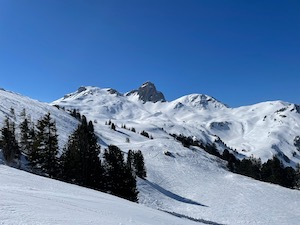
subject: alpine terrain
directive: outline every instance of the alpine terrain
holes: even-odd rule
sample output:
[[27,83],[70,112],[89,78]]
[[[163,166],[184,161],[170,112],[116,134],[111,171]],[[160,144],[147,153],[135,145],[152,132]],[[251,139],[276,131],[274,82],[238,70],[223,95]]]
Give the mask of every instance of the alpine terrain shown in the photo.
[[[62,154],[69,137],[80,123],[74,116],[74,112],[83,115],[93,123],[98,142],[101,147],[100,158],[109,146],[114,145],[120,147],[126,158],[129,150],[142,152],[147,173],[145,179],[137,178],[138,197],[140,205],[97,191],[35,175],[6,166],[3,156],[0,167],[0,192],[2,197],[0,203],[0,224],[187,224],[278,224],[297,225],[300,220],[300,193],[297,189],[300,158],[300,105],[281,101],[262,102],[254,105],[232,108],[205,94],[190,94],[168,102],[162,92],[158,91],[153,83],[147,82],[140,87],[125,94],[111,88],[102,88],[86,86],[51,103],[43,103],[4,89],[0,89],[0,125],[4,126],[6,117],[15,122],[17,131],[22,119],[21,112],[25,110],[31,121],[35,122],[49,112],[56,123],[59,149],[58,155]],[[279,173],[268,176],[270,166],[279,161]],[[245,169],[248,162],[258,165],[258,172],[254,174]],[[27,170],[26,159],[21,157],[21,164],[13,166]],[[284,173],[282,182],[274,178]]]

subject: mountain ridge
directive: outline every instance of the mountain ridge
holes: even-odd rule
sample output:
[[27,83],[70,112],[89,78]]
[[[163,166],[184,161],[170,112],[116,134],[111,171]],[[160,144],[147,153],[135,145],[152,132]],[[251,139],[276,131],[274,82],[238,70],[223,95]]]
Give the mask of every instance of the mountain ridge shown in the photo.
[[[265,161],[271,155],[280,153],[285,154],[288,159],[293,159],[286,165],[291,165],[296,162],[289,153],[292,148],[297,151],[293,141],[300,143],[299,138],[294,137],[298,131],[297,124],[299,120],[299,115],[294,105],[281,102],[270,102],[238,108],[215,107],[213,100],[207,102],[210,107],[201,108],[193,107],[179,101],[163,102],[144,102],[133,96],[125,96],[110,88],[103,89],[87,86],[56,101],[51,104],[42,103],[24,96],[0,90],[0,125],[7,116],[15,122],[17,127],[20,122],[19,114],[24,107],[34,123],[49,111],[56,121],[61,151],[69,136],[77,126],[79,122],[68,114],[75,109],[92,121],[102,152],[111,144],[117,145],[125,154],[130,150],[142,150],[147,170],[147,181],[138,180],[139,198],[140,203],[149,207],[169,212],[175,215],[182,215],[187,218],[199,218],[199,221],[212,221],[216,224],[273,224],[298,224],[300,216],[299,212],[300,202],[294,200],[300,198],[300,191],[287,189],[279,186],[254,180],[250,178],[229,172],[226,166],[226,161],[207,153],[200,146],[185,147],[170,134],[183,135],[206,144],[215,144],[220,153],[226,148],[233,152],[235,146],[239,146],[237,156],[241,158],[257,154],[265,154]],[[0,205],[0,216],[7,216],[3,212],[10,213]],[[115,124],[116,130],[110,128],[108,121]],[[141,135],[143,131],[147,132],[151,138]],[[10,112],[14,107],[15,116]]]
[[[259,158],[264,162],[276,155],[280,157],[285,165],[294,167],[300,162],[299,157],[299,152],[294,144],[294,140],[300,133],[300,120],[299,107],[295,104],[282,101],[271,101],[258,103],[253,105],[230,108],[212,97],[204,94],[194,94],[186,95],[172,101],[145,101],[127,93],[121,94],[117,91],[111,88],[102,89],[97,87],[92,87],[88,86],[82,91],[78,93],[68,95],[68,99],[59,99],[51,103],[66,108],[77,108],[85,114],[96,120],[111,119],[121,123],[149,123],[148,129],[153,129],[153,127],[160,127],[169,133],[175,133],[173,127],[186,136],[193,136],[209,144],[214,143],[215,139],[214,137],[217,136],[232,149],[247,157],[253,156]],[[225,149],[219,149],[221,153]],[[95,115],[96,112],[102,115]]]

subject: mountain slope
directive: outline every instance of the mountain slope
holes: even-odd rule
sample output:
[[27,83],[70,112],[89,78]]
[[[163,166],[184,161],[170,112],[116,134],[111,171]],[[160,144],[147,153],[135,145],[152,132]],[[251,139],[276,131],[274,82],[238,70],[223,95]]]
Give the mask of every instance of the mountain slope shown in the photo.
[[67,113],[61,110],[59,110],[51,105],[37,101],[13,92],[4,90],[5,89],[0,89],[0,126],[2,127],[5,117],[9,118],[15,122],[17,126],[21,121],[23,119],[20,115],[24,109],[27,115],[34,124],[38,120],[42,118],[45,114],[50,113],[52,118],[56,121],[58,133],[60,137],[59,144],[62,149],[69,135],[78,124],[78,121],[72,117]]
[[[286,189],[278,186],[264,183],[228,172],[225,168],[225,162],[209,155],[202,150],[197,148],[193,150],[185,148],[168,133],[183,134],[187,136],[192,136],[210,144],[215,140],[217,135],[231,144],[241,145],[244,149],[247,143],[260,136],[260,132],[266,125],[257,126],[266,114],[271,118],[277,115],[277,111],[283,107],[293,107],[290,103],[272,102],[233,109],[208,96],[198,95],[185,96],[171,102],[144,102],[131,96],[127,97],[120,94],[112,94],[106,89],[101,89],[94,87],[85,87],[94,95],[85,95],[84,100],[76,101],[68,99],[59,100],[53,103],[70,109],[75,108],[97,123],[95,125],[103,147],[110,144],[117,144],[125,153],[130,149],[141,150],[144,155],[149,178],[145,181],[139,181],[140,202],[148,206],[191,217],[198,218],[223,224],[297,224],[300,217],[299,211],[300,197],[299,191]],[[252,143],[253,148],[246,152],[240,149],[242,154],[249,155],[255,152],[256,145],[264,153],[264,147],[282,140],[272,139],[268,144],[257,142]],[[284,133],[273,119],[268,122],[268,132],[279,133],[285,138]],[[109,119],[118,126],[115,132],[105,124]],[[294,120],[298,120],[298,114],[288,109],[286,114]],[[150,139],[139,134],[144,129],[154,138]],[[103,110],[111,106],[114,110]],[[137,132],[129,131],[133,126]],[[263,156],[265,160],[270,156],[267,154]],[[121,128],[125,124],[127,129]],[[236,143],[230,141],[235,139]],[[267,152],[273,150],[268,148]],[[75,96],[76,92],[70,95]]]
[[114,225],[118,224],[135,225],[164,224],[167,225],[185,225],[200,224],[186,219],[181,219],[159,211],[155,210],[106,194],[96,191],[38,176],[4,166],[0,164],[0,193],[1,197],[0,208],[0,220],[3,225],[29,224],[44,225],[69,225],[86,225],[97,224]]
[[[162,210],[185,217],[195,218],[207,224],[282,224],[297,225],[300,219],[300,192],[261,182],[228,172],[224,161],[210,155],[199,148],[188,149],[171,137],[169,133],[183,134],[210,143],[214,142],[217,138],[216,134],[226,141],[236,141],[236,144],[247,143],[251,132],[258,136],[257,124],[262,123],[266,113],[267,128],[275,134],[287,135],[280,131],[282,123],[287,119],[295,122],[288,125],[294,127],[299,116],[295,107],[291,104],[280,102],[271,102],[234,109],[229,108],[209,96],[199,97],[186,97],[169,102],[144,102],[133,96],[125,96],[112,89],[102,89],[94,87],[82,87],[77,91],[67,95],[51,104],[60,106],[60,110],[45,103],[41,103],[11,92],[0,92],[2,101],[0,119],[6,115],[12,117],[9,113],[12,105],[16,107],[15,112],[21,110],[24,106],[33,117],[38,118],[49,110],[57,120],[57,124],[60,134],[61,143],[65,143],[67,137],[77,125],[76,121],[64,111],[77,109],[90,120],[92,120],[103,151],[110,143],[119,146],[126,153],[129,149],[142,151],[144,156],[148,175],[146,180],[138,180],[138,186],[140,203],[153,208]],[[5,166],[0,166],[0,177],[2,183],[9,182],[15,177],[14,182],[2,191],[13,190],[13,186],[20,180],[19,186],[27,187],[26,179],[34,185],[27,188],[33,191],[35,186],[39,187],[45,180],[33,181],[24,174],[20,175],[8,172],[12,169],[1,170]],[[24,196],[18,191],[12,191],[1,206],[3,210],[1,215],[3,219],[12,217],[15,211],[11,210],[15,201],[15,196]],[[103,204],[96,201],[81,204],[74,212],[85,212],[86,207],[91,213],[90,225],[97,220],[97,215],[103,211],[94,208],[95,204]],[[29,195],[24,201],[32,202],[28,205],[21,203],[17,205],[26,218],[32,218],[31,210],[37,209],[34,202],[36,195]],[[46,189],[42,195],[50,192],[51,203],[65,201],[67,191],[53,197],[51,188],[55,194],[61,187],[57,190],[49,184],[44,184],[51,189]],[[73,201],[66,200],[68,204],[55,206],[62,212],[66,211],[66,215],[71,215]],[[116,124],[116,131],[112,130],[107,124],[109,119]],[[121,217],[116,223],[127,224],[128,217]],[[143,130],[147,131],[153,139],[148,138],[140,134]],[[108,209],[106,218],[113,217],[113,213]],[[265,145],[274,144],[277,139],[273,139]],[[52,208],[49,215],[53,215],[57,211]],[[148,224],[163,224],[154,220]],[[79,194],[84,201],[86,193]],[[78,187],[74,193],[78,193],[82,188]],[[41,217],[32,217],[41,222]],[[251,152],[240,151],[244,154],[251,154]],[[291,134],[295,134],[298,129],[294,129]],[[58,215],[59,220],[53,219],[57,223],[61,219]],[[46,225],[51,218],[46,218]],[[277,123],[280,118],[284,121]],[[262,144],[252,143],[253,146]],[[200,102],[204,99],[209,102]],[[244,142],[238,140],[245,138]],[[259,129],[264,129],[263,124]],[[135,128],[135,133],[130,129]],[[178,224],[184,224],[181,220]]]
[[[102,89],[95,87],[86,87],[52,103],[68,109],[77,108],[84,114],[94,120],[103,122],[109,119],[113,120],[120,125],[125,123],[131,126],[141,126],[140,129],[153,130],[151,129],[162,128],[167,133],[171,133],[182,134],[186,136],[192,136],[198,140],[210,144],[219,138],[225,143],[227,147],[238,152],[245,157],[253,156],[260,159],[264,162],[276,155],[282,160],[285,165],[295,167],[300,161],[300,152],[294,142],[300,134],[300,111],[297,105],[280,101],[266,102],[253,105],[236,108],[230,108],[210,96],[198,94],[187,95],[170,102],[159,101],[155,103],[148,101],[141,101],[140,99],[128,94],[122,95],[116,91],[112,92],[111,89]],[[222,152],[225,146],[218,148]]]

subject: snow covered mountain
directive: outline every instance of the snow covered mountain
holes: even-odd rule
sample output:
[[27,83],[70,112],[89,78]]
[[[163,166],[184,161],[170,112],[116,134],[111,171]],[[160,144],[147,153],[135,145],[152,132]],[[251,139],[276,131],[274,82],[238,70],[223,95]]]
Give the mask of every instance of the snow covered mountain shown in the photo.
[[[34,122],[48,112],[55,118],[61,146],[65,143],[69,135],[79,123],[67,113],[75,108],[94,122],[94,126],[103,150],[109,144],[115,144],[126,153],[130,149],[143,151],[147,172],[147,180],[138,180],[139,202],[149,207],[161,210],[185,219],[171,218],[157,212],[149,211],[121,200],[120,206],[117,198],[84,189],[38,177],[0,165],[0,182],[3,184],[0,189],[1,195],[6,197],[0,203],[0,219],[6,224],[29,224],[30,219],[37,221],[36,224],[84,224],[85,217],[80,217],[80,212],[85,212],[92,217],[85,224],[100,224],[97,215],[101,214],[107,222],[111,216],[114,220],[104,224],[191,224],[195,223],[200,224],[280,224],[297,225],[300,220],[300,192],[275,185],[261,182],[229,172],[226,168],[226,162],[203,151],[199,147],[187,148],[168,134],[181,134],[192,137],[205,143],[215,143],[221,152],[226,146],[240,152],[240,157],[254,155],[265,160],[277,153],[289,166],[299,162],[299,141],[296,137],[300,134],[300,121],[299,106],[292,104],[278,101],[262,103],[233,109],[228,107],[210,96],[198,94],[193,94],[168,102],[162,99],[155,101],[151,96],[156,95],[158,91],[148,92],[147,98],[141,98],[139,92],[135,91],[123,94],[111,88],[100,88],[87,86],[79,89],[50,104],[39,102],[9,91],[0,90],[0,123],[6,115],[19,123],[19,117],[13,115],[12,110],[18,115],[24,107]],[[44,210],[37,210],[38,215],[33,215],[29,209],[35,210],[35,199],[46,199],[51,207]],[[109,120],[117,125],[116,131],[112,130],[107,124]],[[19,219],[13,220],[16,211],[23,212]],[[67,214],[65,218],[56,213],[56,209]],[[140,135],[145,130],[153,139]],[[118,207],[118,215],[114,214],[110,209]],[[27,203],[15,204],[16,198]],[[150,216],[143,221],[144,213]],[[139,210],[142,214],[137,214],[133,210]],[[108,208],[100,206],[108,204]],[[72,216],[73,210],[77,216]],[[118,206],[113,205],[114,200]],[[9,195],[4,193],[9,190]],[[145,83],[143,88],[149,84]],[[226,145],[219,141],[221,139]]]
[[120,126],[124,124],[131,126],[135,126],[140,130],[144,129],[150,131],[158,129],[162,129],[165,134],[173,133],[187,136],[191,136],[205,143],[213,143],[220,138],[225,145],[219,147],[221,152],[226,147],[235,150],[246,157],[253,156],[260,159],[264,162],[276,155],[281,158],[285,165],[295,167],[300,161],[300,146],[299,142],[300,130],[300,106],[285,102],[280,101],[264,102],[253,105],[236,108],[229,108],[224,104],[209,96],[201,94],[193,94],[182,97],[170,102],[165,101],[163,97],[157,98],[159,92],[151,82],[146,82],[136,91],[132,91],[123,95],[112,89],[102,89],[95,87],[81,87],[75,92],[68,95],[52,103],[68,109],[77,109],[89,118],[100,122],[101,123],[109,119],[114,121]]

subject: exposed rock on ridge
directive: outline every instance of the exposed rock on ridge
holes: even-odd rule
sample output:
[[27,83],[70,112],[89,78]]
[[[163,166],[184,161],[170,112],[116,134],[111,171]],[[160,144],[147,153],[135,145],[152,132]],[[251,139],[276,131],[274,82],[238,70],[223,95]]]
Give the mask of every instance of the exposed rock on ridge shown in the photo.
[[148,81],[149,82],[144,83],[138,90],[134,90],[125,95],[127,96],[136,95],[140,96],[139,97],[139,99],[145,103],[146,102],[151,102],[155,103],[161,101],[161,102],[165,102],[166,101],[164,96],[162,92],[158,91],[157,90],[154,84]]

